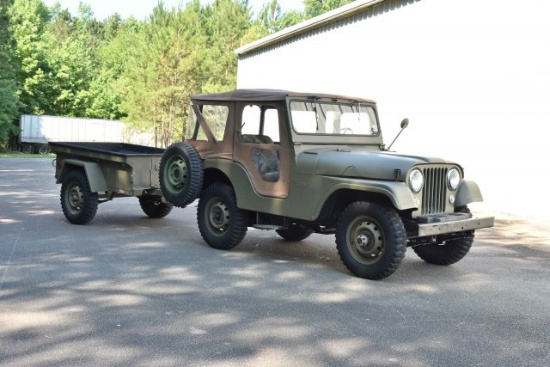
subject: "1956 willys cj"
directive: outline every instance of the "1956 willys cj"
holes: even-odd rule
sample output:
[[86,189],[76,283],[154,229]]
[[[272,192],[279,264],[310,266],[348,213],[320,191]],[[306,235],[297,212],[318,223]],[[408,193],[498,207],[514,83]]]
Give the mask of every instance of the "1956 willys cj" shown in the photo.
[[[300,241],[314,233],[335,234],[337,251],[348,270],[357,276],[369,279],[382,279],[393,273],[404,259],[406,247],[411,247],[418,256],[430,264],[449,265],[457,262],[467,254],[474,240],[474,230],[494,226],[494,217],[474,217],[466,205],[483,200],[477,184],[464,179],[463,168],[458,164],[441,159],[397,154],[388,150],[383,141],[375,102],[367,99],[321,94],[296,93],[279,90],[235,90],[224,93],[192,96],[187,140],[173,144],[166,149],[160,162],[159,181],[164,198],[173,205],[183,207],[199,198],[197,214],[198,226],[203,239],[213,248],[228,250],[242,242],[248,227],[274,230],[286,241]],[[404,119],[402,129],[409,122]]]

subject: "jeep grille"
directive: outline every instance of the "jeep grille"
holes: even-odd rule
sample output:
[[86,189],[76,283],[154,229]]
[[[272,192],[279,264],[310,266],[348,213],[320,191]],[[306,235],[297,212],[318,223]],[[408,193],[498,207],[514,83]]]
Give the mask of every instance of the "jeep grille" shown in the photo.
[[425,181],[422,196],[422,215],[431,214],[436,214],[445,212],[446,202],[446,177],[448,168],[437,167],[439,168],[425,168],[423,171]]

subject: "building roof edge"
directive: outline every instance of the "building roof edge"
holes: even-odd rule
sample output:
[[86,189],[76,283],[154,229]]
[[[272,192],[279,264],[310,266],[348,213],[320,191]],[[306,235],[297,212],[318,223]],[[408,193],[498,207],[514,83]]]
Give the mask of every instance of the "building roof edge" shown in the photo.
[[282,30],[236,49],[235,52],[238,55],[246,54],[255,50],[263,48],[282,41],[309,30],[317,28],[334,21],[352,15],[377,4],[378,4],[387,0],[358,0],[351,3],[323,14]]

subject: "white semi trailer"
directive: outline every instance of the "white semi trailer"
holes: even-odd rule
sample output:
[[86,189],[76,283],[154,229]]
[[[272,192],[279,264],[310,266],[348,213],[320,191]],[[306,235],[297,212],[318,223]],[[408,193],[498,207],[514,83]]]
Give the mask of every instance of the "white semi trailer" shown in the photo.
[[120,121],[84,118],[50,116],[40,115],[22,115],[20,119],[20,126],[21,130],[19,138],[20,148],[23,152],[44,154],[49,151],[48,142],[122,142],[124,123]]

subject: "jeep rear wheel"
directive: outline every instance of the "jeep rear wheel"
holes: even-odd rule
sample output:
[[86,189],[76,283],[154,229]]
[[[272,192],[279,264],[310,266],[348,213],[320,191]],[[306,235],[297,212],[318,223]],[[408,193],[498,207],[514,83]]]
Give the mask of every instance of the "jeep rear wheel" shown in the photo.
[[198,206],[197,215],[198,224],[201,235],[210,247],[223,250],[229,250],[236,246],[242,241],[246,234],[247,230],[247,221],[246,212],[238,208],[234,191],[229,185],[221,183],[214,183],[206,188],[201,195]]
[[92,193],[86,176],[84,172],[79,170],[75,170],[68,173],[62,182],[60,199],[63,212],[67,220],[74,224],[85,224],[91,221],[94,217],[97,211],[98,205],[98,197],[97,193]]
[[398,268],[404,257],[406,249],[406,232],[403,224],[398,214],[391,208],[378,204],[366,202],[353,202],[342,213],[336,227],[336,243],[338,252],[342,261],[348,270],[358,277],[375,280],[382,279],[389,276]]
[[298,225],[292,225],[288,228],[280,229],[276,230],[276,233],[286,241],[301,241],[305,239],[310,236],[313,232],[311,229],[305,228]]
[[203,163],[197,150],[192,146],[183,142],[178,142],[169,146],[164,153],[161,159],[159,173],[159,178],[161,190],[163,195],[168,202],[175,206],[183,208],[195,200],[198,196],[202,187],[203,181]]
[[162,218],[169,214],[173,208],[171,204],[163,202],[160,196],[149,195],[139,196],[139,202],[142,209],[145,214],[151,218]]

